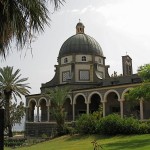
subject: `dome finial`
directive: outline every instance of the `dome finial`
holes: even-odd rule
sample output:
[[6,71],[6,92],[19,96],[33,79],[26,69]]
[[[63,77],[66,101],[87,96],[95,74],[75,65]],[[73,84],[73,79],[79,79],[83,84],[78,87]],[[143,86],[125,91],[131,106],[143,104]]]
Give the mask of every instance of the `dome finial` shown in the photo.
[[79,22],[82,20],[80,18],[79,21],[76,26],[76,34],[84,34],[84,27],[83,23]]

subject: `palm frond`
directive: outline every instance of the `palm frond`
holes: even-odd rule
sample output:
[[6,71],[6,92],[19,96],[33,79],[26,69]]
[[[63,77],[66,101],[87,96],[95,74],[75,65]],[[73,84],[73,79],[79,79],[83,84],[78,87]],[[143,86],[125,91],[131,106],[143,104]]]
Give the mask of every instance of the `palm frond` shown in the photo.
[[[3,55],[4,57],[8,54],[9,54],[10,45],[13,39],[15,39],[16,43],[18,49],[22,49],[24,46],[29,44],[32,42],[32,38],[34,34],[39,33],[37,34],[44,32],[44,29],[45,25],[49,25],[50,18],[49,17],[49,12],[47,8],[48,5],[46,0],[30,0],[32,1],[26,0],[1,0],[0,3],[0,51],[0,55]],[[61,4],[63,4],[64,0],[50,0],[56,10]]]
[[21,95],[26,95],[30,93],[28,89],[30,89],[30,86],[29,88],[28,83],[23,83],[29,78],[20,78],[21,76],[20,71],[18,68],[13,74],[13,67],[11,67],[7,66],[7,67],[0,68],[0,90],[3,91],[8,90],[6,91],[11,91],[12,95],[16,101],[17,99],[17,97],[22,98]]

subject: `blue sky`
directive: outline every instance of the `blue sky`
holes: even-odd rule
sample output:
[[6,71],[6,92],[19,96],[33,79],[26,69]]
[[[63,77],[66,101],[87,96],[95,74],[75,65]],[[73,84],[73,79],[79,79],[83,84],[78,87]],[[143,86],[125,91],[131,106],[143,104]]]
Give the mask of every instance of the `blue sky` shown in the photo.
[[150,4],[150,0],[81,0],[66,0],[66,3],[56,13],[49,5],[51,21],[49,27],[45,27],[45,31],[42,35],[38,35],[32,44],[32,54],[30,49],[26,49],[21,52],[16,53],[16,48],[12,45],[12,51],[8,57],[6,61],[1,61],[1,68],[7,65],[14,66],[14,69],[21,69],[22,77],[29,77],[29,81],[31,88],[31,94],[40,93],[41,83],[47,82],[53,78],[54,74],[54,67],[57,63],[57,57],[61,46],[66,39],[75,34],[75,28],[80,18],[85,27],[85,33],[91,36],[97,40],[101,46],[104,54],[106,58],[106,65],[110,65],[110,70],[109,68],[110,76],[116,70],[120,75],[122,72],[122,63],[121,56],[128,54],[132,58],[133,62],[133,70],[135,74],[138,66],[143,65],[150,62],[150,10],[149,8]]

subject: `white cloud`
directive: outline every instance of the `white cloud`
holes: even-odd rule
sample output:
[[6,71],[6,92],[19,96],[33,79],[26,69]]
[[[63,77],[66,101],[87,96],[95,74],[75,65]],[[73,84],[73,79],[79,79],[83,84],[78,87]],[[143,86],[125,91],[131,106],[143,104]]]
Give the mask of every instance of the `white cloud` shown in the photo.
[[96,8],[94,6],[90,5],[86,6],[88,7],[83,8],[80,12],[82,14],[87,12],[91,12],[89,13],[94,12],[96,11]]
[[78,8],[75,8],[71,10],[66,10],[65,13],[75,13],[75,15],[87,15],[87,16],[92,14],[95,19],[97,19],[100,15],[104,17],[106,22],[105,26],[106,25],[112,28],[118,32],[120,31],[125,34],[131,34],[137,36],[150,35],[150,29],[149,31],[150,23],[150,10],[149,8],[150,4],[150,0],[110,0],[106,1],[97,5],[94,5],[94,3],[91,4],[83,7]]
[[[64,12],[63,13],[75,13],[82,14],[94,12],[97,12],[96,7],[92,6],[93,5],[89,5],[81,9],[77,9],[67,10]],[[61,13],[62,15],[62,12],[60,12]]]
[[76,13],[79,12],[79,9],[75,9],[71,10],[72,13]]
[[148,0],[125,0],[121,1],[116,4],[117,3],[111,4],[113,3],[100,7],[99,6],[98,12],[102,13],[105,17],[107,21],[107,26],[109,26],[117,30],[120,30],[125,33],[130,33],[134,35],[137,35],[150,34],[149,25],[150,27],[150,19],[149,21],[150,15],[150,8],[149,10],[150,1]]

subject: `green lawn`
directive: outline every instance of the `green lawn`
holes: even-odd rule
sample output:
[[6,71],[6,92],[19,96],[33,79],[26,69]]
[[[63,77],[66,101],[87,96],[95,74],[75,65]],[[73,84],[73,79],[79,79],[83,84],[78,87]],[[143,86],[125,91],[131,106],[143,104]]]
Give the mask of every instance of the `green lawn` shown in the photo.
[[[101,144],[104,150],[150,150],[150,134],[145,134],[147,135],[140,135],[124,136],[120,136],[106,137],[92,135],[90,136],[81,136],[77,135],[71,136],[63,136],[49,141],[38,144],[33,146],[20,148],[16,148],[16,150],[93,150],[93,146],[91,142],[94,140],[96,140],[98,144]],[[5,148],[5,150],[9,150],[11,149]]]

